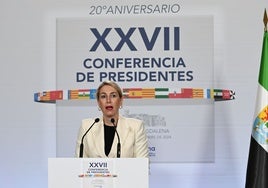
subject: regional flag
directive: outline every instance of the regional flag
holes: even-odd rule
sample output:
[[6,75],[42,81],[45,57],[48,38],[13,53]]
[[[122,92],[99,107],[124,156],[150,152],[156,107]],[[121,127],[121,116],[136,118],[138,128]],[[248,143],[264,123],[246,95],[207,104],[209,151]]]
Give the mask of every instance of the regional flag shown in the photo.
[[57,90],[55,91],[50,91],[50,100],[56,101],[57,100],[62,100],[63,98],[63,91],[61,90]]
[[204,90],[202,89],[194,89],[192,90],[193,92],[193,98],[203,98],[204,96]]
[[79,89],[78,92],[78,98],[81,99],[89,99],[90,97],[90,93],[89,89]]
[[153,88],[143,88],[142,91],[142,98],[155,98],[155,89]]
[[97,89],[90,89],[89,92],[90,90],[89,98],[92,99],[96,99],[96,95]]
[[78,99],[79,95],[77,94],[79,93],[78,90],[69,90],[68,93],[68,98],[71,99]]
[[204,98],[209,99],[213,98],[214,96],[214,94],[213,89],[204,89]]
[[182,88],[180,89],[171,89],[169,94],[169,98],[193,98],[193,89],[191,88]]
[[42,92],[42,94],[40,96],[40,100],[43,101],[49,101],[50,99],[50,92],[47,92],[46,91]]
[[265,30],[263,38],[263,42],[261,60],[258,82],[258,87],[256,104],[255,115],[255,120],[253,124],[248,160],[246,179],[245,188],[268,188],[268,44],[267,21],[268,21],[266,11],[265,12],[264,16]]
[[63,95],[62,99],[64,100],[68,100],[69,99],[68,96],[68,90],[63,90]]
[[169,88],[155,88],[155,98],[169,98]]

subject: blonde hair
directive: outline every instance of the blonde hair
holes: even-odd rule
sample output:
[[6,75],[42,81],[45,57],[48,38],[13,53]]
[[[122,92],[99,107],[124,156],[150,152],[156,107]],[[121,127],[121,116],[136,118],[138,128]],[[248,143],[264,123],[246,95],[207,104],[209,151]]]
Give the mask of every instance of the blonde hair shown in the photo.
[[101,88],[106,85],[113,87],[117,92],[118,93],[120,98],[124,97],[123,96],[123,94],[121,88],[120,89],[119,85],[112,81],[105,81],[101,83],[98,88],[96,92],[97,101],[99,99],[100,93]]

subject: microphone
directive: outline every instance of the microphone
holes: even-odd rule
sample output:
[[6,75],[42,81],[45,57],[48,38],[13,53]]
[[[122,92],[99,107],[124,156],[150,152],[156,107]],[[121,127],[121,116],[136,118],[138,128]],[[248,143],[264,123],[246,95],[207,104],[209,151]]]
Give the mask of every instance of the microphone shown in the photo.
[[93,126],[94,124],[100,121],[99,117],[98,119],[97,117],[92,124],[84,134],[82,137],[81,141],[80,148],[79,158],[83,158],[83,151],[84,147],[83,142],[84,138],[89,131]]
[[120,138],[116,128],[117,126],[115,124],[115,119],[113,118],[112,117],[111,121],[114,127],[115,131],[117,135],[118,140],[117,147],[117,158],[120,158],[121,152],[121,147]]

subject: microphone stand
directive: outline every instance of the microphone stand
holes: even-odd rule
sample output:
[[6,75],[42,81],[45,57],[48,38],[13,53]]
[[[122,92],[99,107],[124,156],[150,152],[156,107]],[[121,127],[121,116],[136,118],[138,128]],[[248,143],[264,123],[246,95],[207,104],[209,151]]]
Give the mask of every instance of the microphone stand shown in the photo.
[[89,131],[93,126],[95,123],[99,122],[100,119],[98,118],[96,118],[92,124],[84,134],[82,137],[81,141],[80,148],[79,158],[83,158],[83,152],[84,146],[83,142],[84,138]]
[[118,127],[115,125],[115,119],[113,118],[112,117],[111,121],[115,130],[118,140],[117,147],[117,158],[120,158],[121,154],[121,147],[120,138],[116,128]]

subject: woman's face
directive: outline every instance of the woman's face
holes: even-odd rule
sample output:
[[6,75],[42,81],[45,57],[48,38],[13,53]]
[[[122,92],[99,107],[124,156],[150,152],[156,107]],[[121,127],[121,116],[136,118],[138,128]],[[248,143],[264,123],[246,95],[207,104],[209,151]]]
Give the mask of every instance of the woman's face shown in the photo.
[[108,118],[112,118],[113,117],[118,118],[119,114],[119,109],[122,104],[122,97],[121,99],[117,91],[112,87],[108,85],[104,85],[100,90],[100,94],[98,100],[98,104],[104,116]]

